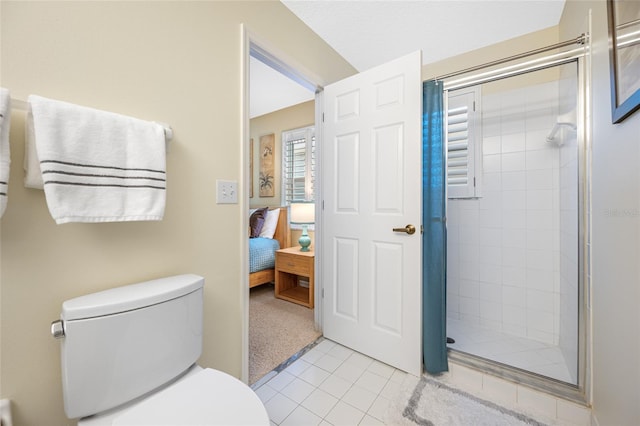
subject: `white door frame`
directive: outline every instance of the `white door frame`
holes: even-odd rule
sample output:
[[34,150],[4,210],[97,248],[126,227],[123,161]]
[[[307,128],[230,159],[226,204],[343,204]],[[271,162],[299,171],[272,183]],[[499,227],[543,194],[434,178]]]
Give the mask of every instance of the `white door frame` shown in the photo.
[[[241,157],[242,161],[240,181],[240,186],[243,190],[239,202],[242,223],[248,223],[250,174],[249,164],[250,146],[250,120],[249,115],[250,97],[249,88],[250,56],[252,51],[260,56],[260,60],[293,80],[306,87],[315,88],[316,94],[316,141],[322,141],[318,131],[321,127],[319,117],[321,113],[320,94],[325,83],[316,75],[248,28],[245,24],[241,24],[241,73],[242,77],[241,92],[241,106],[242,120],[240,132],[241,138]],[[242,363],[241,380],[247,384],[249,377],[249,279],[248,273],[241,273],[242,299]],[[321,331],[321,315],[322,307],[321,303],[322,285],[318,272],[319,268],[315,268],[316,273],[315,280],[315,327]],[[246,227],[240,227],[242,231],[240,238],[242,242],[240,246],[241,271],[249,271],[248,246],[248,238],[246,238]],[[315,244],[318,248],[318,238],[320,234],[321,220],[319,207],[316,203],[316,218],[320,218],[316,223],[316,239]],[[316,254],[316,264],[321,260]],[[318,164],[317,176],[321,172]],[[315,199],[320,199],[318,191]]]

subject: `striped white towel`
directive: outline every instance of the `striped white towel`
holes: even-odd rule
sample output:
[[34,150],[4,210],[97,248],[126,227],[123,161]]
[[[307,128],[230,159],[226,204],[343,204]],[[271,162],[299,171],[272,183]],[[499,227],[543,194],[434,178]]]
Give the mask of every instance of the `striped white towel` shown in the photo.
[[35,148],[35,153],[40,170],[34,174],[41,176],[48,206],[52,216],[58,224],[72,222],[99,222],[161,220],[164,214],[166,194],[166,156],[164,130],[160,124],[32,95],[29,98],[29,113],[27,117],[27,138],[32,140],[28,144]]
[[10,95],[8,90],[0,87],[0,219],[2,216],[6,208],[8,199],[8,186],[10,171],[10,152],[9,137],[11,108]]

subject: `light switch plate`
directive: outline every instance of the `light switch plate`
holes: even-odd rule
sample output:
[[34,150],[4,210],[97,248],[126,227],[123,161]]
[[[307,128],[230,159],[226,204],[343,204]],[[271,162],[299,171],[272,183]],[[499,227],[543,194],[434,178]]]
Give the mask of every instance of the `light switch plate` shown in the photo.
[[216,180],[217,193],[216,194],[216,200],[217,204],[238,204],[238,198],[237,189],[238,185],[237,181],[220,180]]

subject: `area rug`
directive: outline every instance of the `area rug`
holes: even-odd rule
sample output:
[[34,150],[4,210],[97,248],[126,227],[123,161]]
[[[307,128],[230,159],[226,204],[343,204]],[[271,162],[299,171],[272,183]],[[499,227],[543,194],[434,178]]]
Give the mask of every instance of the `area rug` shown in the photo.
[[479,398],[466,392],[424,375],[419,381],[416,377],[413,382],[401,389],[396,400],[391,402],[387,411],[385,420],[385,424],[404,425],[436,426],[459,425],[488,426],[547,426],[551,423],[543,423],[524,414],[509,409]]
[[322,334],[314,329],[314,310],[291,302],[275,298],[273,284],[266,284],[251,289],[249,311],[249,384],[253,384],[261,378],[317,339]]

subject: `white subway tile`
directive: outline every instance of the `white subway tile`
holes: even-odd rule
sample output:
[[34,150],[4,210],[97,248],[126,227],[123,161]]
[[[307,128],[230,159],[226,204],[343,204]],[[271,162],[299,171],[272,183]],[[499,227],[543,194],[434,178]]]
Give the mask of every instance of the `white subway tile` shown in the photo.
[[523,248],[523,249],[527,247],[527,231],[523,229],[510,229],[504,231],[502,235],[503,247],[506,248],[513,248],[511,247],[519,248]]
[[508,285],[519,287],[524,287],[527,281],[526,280],[527,274],[525,268],[511,267],[503,266],[503,276],[502,280],[503,284]]
[[554,184],[553,173],[546,169],[539,170],[528,170],[526,173],[526,184],[527,190],[549,190],[554,189]]
[[526,266],[526,248],[504,248],[502,255],[502,264],[503,266],[523,268]]
[[506,332],[507,330],[507,326],[514,327],[518,328],[519,332],[516,334],[524,336],[526,328],[526,311],[521,307],[506,305],[503,308],[503,322]]
[[527,388],[523,386],[518,385],[517,392],[518,392],[517,399],[517,404],[525,410],[531,412],[539,413],[551,419],[555,419],[557,415],[557,402],[556,398],[550,396]]
[[509,232],[514,229],[525,229],[527,225],[526,218],[526,210],[522,209],[515,209],[511,210],[505,210],[502,218],[503,226],[505,232]]
[[484,155],[499,154],[501,153],[501,138],[500,134],[495,136],[483,137],[482,147]]
[[559,399],[557,400],[557,416],[559,420],[568,422],[574,425],[587,426],[591,424],[591,411],[589,408],[573,403]]
[[483,157],[483,171],[486,173],[501,172],[502,168],[502,154],[492,154],[488,155],[484,154]]
[[[501,165],[501,169],[503,172],[518,171],[524,170],[526,165],[526,157],[524,152],[514,152],[512,153],[506,153],[502,154]],[[491,171],[497,171],[496,169]]]
[[505,191],[522,190],[526,190],[526,171],[522,170],[506,172],[502,172],[502,189]]
[[520,152],[525,150],[525,133],[513,133],[502,136],[502,153]]
[[521,210],[526,208],[526,191],[503,191],[502,204],[503,209],[508,210]]
[[526,289],[522,287],[506,286],[506,285],[502,287],[503,303],[507,305],[515,307],[522,308],[526,307]]
[[497,403],[513,405],[517,402],[517,385],[508,381],[488,375],[483,375],[483,394],[489,399]]
[[553,207],[554,198],[554,194],[553,190],[549,189],[549,190],[527,190],[526,205],[527,209],[534,210],[551,210]]

